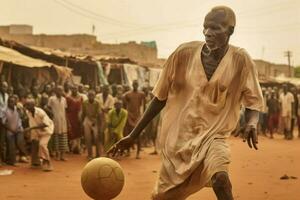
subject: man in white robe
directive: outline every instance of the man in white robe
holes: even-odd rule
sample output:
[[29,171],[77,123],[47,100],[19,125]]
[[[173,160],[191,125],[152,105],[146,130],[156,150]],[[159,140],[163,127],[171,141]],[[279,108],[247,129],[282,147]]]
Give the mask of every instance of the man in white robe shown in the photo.
[[131,134],[120,141],[109,151],[114,154],[120,153],[136,139],[148,123],[164,108],[162,116],[162,125],[158,139],[159,146],[161,150],[162,165],[152,197],[155,200],[182,200],[206,186],[211,185],[216,195],[219,200],[233,200],[232,188],[228,173],[228,166],[230,162],[230,151],[226,139],[235,128],[239,120],[239,113],[241,104],[245,105],[246,125],[242,131],[244,141],[248,141],[249,147],[257,149],[257,136],[256,129],[260,110],[263,106],[263,99],[257,76],[256,70],[253,61],[244,49],[229,45],[229,40],[234,31],[235,23],[235,14],[229,7],[219,6],[212,9],[205,17],[203,33],[205,37],[205,42],[191,42],[180,45],[168,59],[153,92],[154,98],[141,119]]

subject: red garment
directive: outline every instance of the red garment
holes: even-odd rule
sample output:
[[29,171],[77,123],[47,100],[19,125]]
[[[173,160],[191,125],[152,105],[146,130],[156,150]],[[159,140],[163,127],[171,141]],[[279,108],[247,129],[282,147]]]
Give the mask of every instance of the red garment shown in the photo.
[[68,134],[69,140],[71,140],[79,138],[82,136],[81,130],[79,117],[79,113],[80,113],[83,100],[82,99],[80,96],[78,97],[67,96],[66,98],[67,102],[67,116],[69,128],[68,129]]

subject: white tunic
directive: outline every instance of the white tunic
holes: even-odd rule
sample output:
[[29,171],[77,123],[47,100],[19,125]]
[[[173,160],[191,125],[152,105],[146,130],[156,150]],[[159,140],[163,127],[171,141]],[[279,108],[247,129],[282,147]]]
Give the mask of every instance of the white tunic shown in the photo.
[[[158,139],[161,150],[162,166],[154,193],[154,199],[169,199],[165,194],[172,189],[185,185],[184,191],[179,189],[170,199],[182,195],[183,191],[188,194],[195,192],[210,183],[211,178],[215,172],[222,171],[227,171],[227,166],[230,161],[229,157],[230,155],[228,146],[225,140],[235,128],[238,122],[241,103],[247,108],[258,111],[262,110],[263,104],[263,99],[257,76],[256,70],[252,60],[245,50],[231,45],[210,80],[208,82],[201,60],[201,52],[204,42],[191,42],[182,45],[169,57],[154,89],[153,94],[160,100],[167,100],[162,117],[162,125]],[[196,183],[188,186],[183,183],[191,177]],[[195,173],[197,168],[201,173]],[[195,179],[193,179],[193,174],[197,174]],[[196,189],[192,187],[197,185]]]
[[36,107],[35,106],[35,110],[34,117],[31,112],[27,111],[26,112],[27,115],[29,120],[29,127],[34,127],[43,124],[47,125],[47,127],[42,129],[37,129],[31,130],[31,139],[37,139],[44,135],[49,135],[53,134],[54,129],[54,125],[53,122],[48,116],[45,111],[40,108]]
[[53,114],[54,130],[55,133],[60,134],[67,133],[67,127],[66,114],[66,110],[67,106],[66,99],[63,97],[60,98],[60,100],[57,96],[53,96],[49,98],[48,106],[52,109]]
[[280,101],[282,110],[281,115],[283,117],[287,117],[287,116],[291,117],[292,115],[292,103],[294,103],[294,97],[292,93],[288,92],[287,93],[287,94],[282,93],[280,96]]

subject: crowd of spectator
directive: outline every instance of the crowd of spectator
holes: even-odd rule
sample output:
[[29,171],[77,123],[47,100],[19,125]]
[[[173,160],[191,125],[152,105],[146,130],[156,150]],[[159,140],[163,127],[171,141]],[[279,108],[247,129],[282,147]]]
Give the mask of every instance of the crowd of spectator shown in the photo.
[[[4,81],[0,83],[0,117],[1,121],[0,132],[0,166],[5,165],[9,165],[18,166],[18,162],[30,163],[32,168],[40,168],[46,171],[52,171],[53,167],[52,160],[62,161],[67,161],[68,154],[86,154],[88,160],[102,156],[110,156],[105,153],[111,148],[111,146],[116,142],[131,132],[135,126],[151,100],[153,98],[150,87],[144,87],[140,88],[137,81],[133,81],[132,88],[126,85],[104,85],[101,87],[92,88],[87,85],[66,83],[63,85],[52,83],[42,86],[35,84],[28,88],[24,87],[16,91]],[[136,150],[135,158],[139,159],[142,147],[149,146],[154,146],[154,152],[150,154],[156,154],[155,143],[159,121],[159,116],[148,125],[141,137],[136,141],[136,145],[126,151],[125,156],[129,156],[132,149]]]

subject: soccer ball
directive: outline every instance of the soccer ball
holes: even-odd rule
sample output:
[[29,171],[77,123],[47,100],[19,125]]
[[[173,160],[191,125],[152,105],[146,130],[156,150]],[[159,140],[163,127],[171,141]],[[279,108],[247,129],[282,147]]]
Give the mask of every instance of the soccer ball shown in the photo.
[[92,198],[96,200],[110,200],[117,196],[121,191],[124,185],[124,175],[121,166],[115,161],[111,159],[102,157],[95,159],[91,160],[83,169],[81,176],[81,185],[86,194]]

